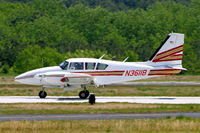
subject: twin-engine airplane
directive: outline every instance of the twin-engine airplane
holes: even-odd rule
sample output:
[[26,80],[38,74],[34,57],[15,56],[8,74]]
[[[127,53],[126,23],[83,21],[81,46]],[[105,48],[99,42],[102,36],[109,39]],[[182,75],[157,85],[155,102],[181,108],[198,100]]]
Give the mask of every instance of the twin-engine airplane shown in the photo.
[[97,87],[101,85],[105,85],[124,81],[128,81],[149,78],[157,76],[165,75],[169,75],[178,73],[182,70],[187,70],[182,67],[183,46],[184,42],[184,34],[172,33],[167,36],[165,40],[157,50],[152,56],[149,61],[143,62],[126,62],[126,59],[122,62],[117,61],[103,60],[102,57],[98,59],[90,58],[77,58],[69,59],[61,63],[59,66],[47,67],[30,71],[15,77],[15,81],[25,84],[36,85],[41,85],[43,90],[38,93],[40,98],[44,98],[48,95],[44,90],[46,88],[64,88],[64,90],[72,90],[82,88],[84,89],[79,93],[79,98],[84,99],[89,96],[89,92],[85,87],[93,85]]

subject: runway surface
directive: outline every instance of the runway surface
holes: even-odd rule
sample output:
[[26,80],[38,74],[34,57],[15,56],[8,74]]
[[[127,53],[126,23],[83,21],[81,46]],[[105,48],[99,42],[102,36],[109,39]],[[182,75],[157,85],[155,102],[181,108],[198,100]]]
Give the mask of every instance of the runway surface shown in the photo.
[[[117,102],[134,103],[146,103],[169,104],[200,104],[200,97],[157,97],[159,96],[153,97],[135,97],[137,96],[130,97],[132,96],[122,97],[119,96],[115,97],[97,96],[96,98],[96,102],[99,103]],[[0,103],[79,103],[88,102],[88,99],[80,99],[79,97],[73,96],[48,96],[44,99],[41,99],[37,96],[0,96]]]
[[34,120],[102,120],[119,119],[149,119],[156,118],[173,117],[183,117],[200,118],[200,112],[176,112],[174,113],[140,113],[142,114],[136,113],[124,113],[106,114],[66,114],[40,115],[0,115],[0,121],[4,121],[15,120],[15,121],[22,120],[29,120],[27,121]]

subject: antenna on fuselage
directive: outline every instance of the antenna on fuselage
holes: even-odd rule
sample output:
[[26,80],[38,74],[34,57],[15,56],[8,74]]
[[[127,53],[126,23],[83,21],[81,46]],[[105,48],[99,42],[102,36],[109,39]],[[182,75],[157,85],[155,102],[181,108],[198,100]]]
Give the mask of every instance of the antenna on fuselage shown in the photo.
[[126,62],[129,57],[127,57],[127,58],[122,61],[125,62]]
[[102,59],[105,55],[104,53],[99,59]]

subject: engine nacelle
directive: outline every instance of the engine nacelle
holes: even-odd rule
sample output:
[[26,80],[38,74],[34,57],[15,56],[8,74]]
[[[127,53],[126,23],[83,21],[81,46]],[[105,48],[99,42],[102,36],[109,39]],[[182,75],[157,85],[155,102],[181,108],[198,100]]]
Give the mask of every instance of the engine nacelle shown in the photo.
[[42,85],[46,85],[51,86],[49,85],[56,86],[63,86],[63,88],[68,88],[66,89],[75,88],[80,88],[81,85],[84,85],[91,84],[93,80],[93,77],[91,75],[79,73],[62,72],[49,72],[45,73],[41,73],[34,76],[36,77],[33,78],[40,79],[41,86]]

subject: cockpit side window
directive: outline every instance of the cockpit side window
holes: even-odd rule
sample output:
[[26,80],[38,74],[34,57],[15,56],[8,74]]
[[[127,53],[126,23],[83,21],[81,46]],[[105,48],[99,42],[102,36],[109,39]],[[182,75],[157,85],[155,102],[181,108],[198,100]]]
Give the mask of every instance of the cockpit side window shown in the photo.
[[98,62],[96,70],[104,70],[109,66],[107,64],[99,63]]
[[69,69],[72,70],[83,70],[83,62],[71,62],[70,65]]
[[94,70],[95,66],[96,63],[86,62],[85,63],[85,70]]
[[67,70],[68,68],[68,64],[70,64],[66,61],[62,62],[59,66],[62,68],[60,69]]

